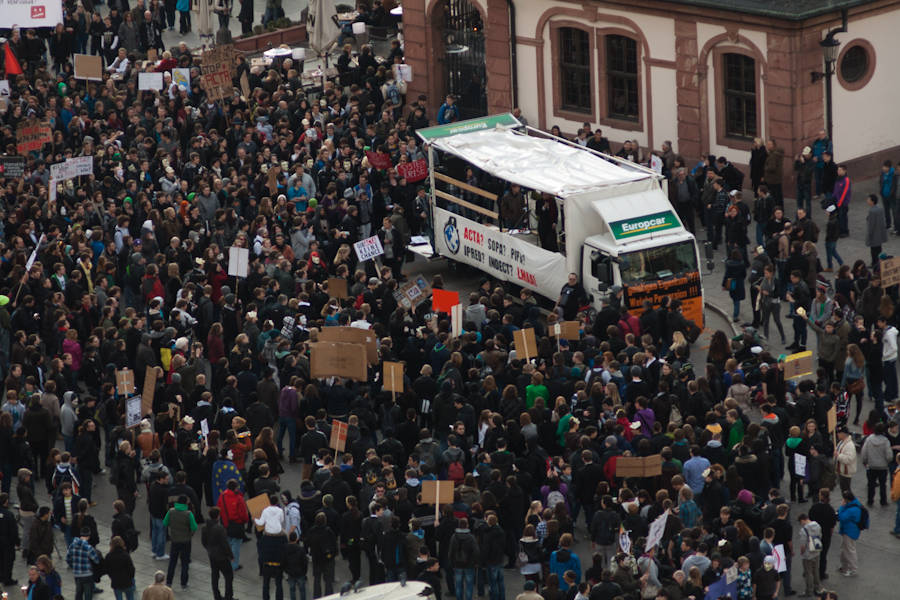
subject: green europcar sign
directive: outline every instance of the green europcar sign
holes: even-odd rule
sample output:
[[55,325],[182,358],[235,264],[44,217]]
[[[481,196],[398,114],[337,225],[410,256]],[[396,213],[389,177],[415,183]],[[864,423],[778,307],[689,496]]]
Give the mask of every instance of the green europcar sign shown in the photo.
[[492,129],[498,126],[511,127],[519,127],[523,124],[515,118],[511,113],[502,113],[504,114],[493,115],[480,118],[446,124],[418,130],[415,132],[426,142],[436,139],[464,133],[469,133],[482,130]]
[[618,240],[656,232],[668,229],[680,227],[680,223],[672,211],[661,212],[630,219],[612,222],[610,225],[614,238]]

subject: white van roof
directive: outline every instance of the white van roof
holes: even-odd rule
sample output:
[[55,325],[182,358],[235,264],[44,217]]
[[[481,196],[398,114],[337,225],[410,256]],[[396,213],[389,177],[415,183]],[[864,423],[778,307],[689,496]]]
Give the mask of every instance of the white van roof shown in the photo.
[[[427,584],[419,581],[408,581],[405,587],[396,582],[363,587],[357,593],[351,592],[342,596],[338,593],[321,598],[319,600],[434,600],[435,596]],[[426,588],[430,593],[425,593]]]
[[[510,115],[501,122],[502,115],[453,124],[454,128],[439,126],[417,132],[422,139],[436,148],[459,157],[482,170],[507,181],[518,184],[526,188],[552,194],[562,198],[573,195],[586,193],[610,186],[653,178],[655,173],[638,165],[626,166],[612,162],[589,150],[551,137],[540,137],[512,129],[521,124]],[[486,128],[477,128],[483,120]]]

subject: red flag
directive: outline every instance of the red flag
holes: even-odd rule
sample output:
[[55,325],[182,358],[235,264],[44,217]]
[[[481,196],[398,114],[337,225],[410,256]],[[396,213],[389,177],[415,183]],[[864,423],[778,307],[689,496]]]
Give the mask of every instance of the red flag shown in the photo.
[[427,163],[423,158],[415,161],[398,165],[397,170],[401,177],[406,178],[408,183],[413,183],[424,180],[428,174],[428,167]]
[[365,154],[371,166],[376,169],[389,169],[392,165],[390,155],[382,152],[373,152],[366,149]]
[[4,57],[5,71],[7,76],[14,75],[20,75],[24,73],[19,62],[12,50],[9,43],[7,41],[4,51]]

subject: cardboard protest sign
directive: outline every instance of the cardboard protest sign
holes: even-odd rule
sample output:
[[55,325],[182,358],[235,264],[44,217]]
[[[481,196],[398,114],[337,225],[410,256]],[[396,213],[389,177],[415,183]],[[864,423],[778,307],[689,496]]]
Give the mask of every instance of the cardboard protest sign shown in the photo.
[[384,250],[380,240],[377,235],[359,241],[354,244],[355,251],[360,262],[368,260],[384,254]]
[[227,69],[221,68],[214,71],[207,71],[205,68],[202,77],[203,88],[206,92],[208,99],[214,101],[221,100],[232,96],[233,92],[233,88],[230,73]]
[[347,438],[348,424],[345,422],[334,420],[331,425],[331,433],[329,447],[333,449],[337,452],[342,452],[345,450]]
[[527,329],[521,329],[513,331],[514,337],[514,341],[517,358],[529,360],[537,355],[535,333],[532,327]]
[[616,476],[626,478],[640,478],[657,476],[662,474],[661,459],[660,453],[645,457],[629,457],[621,456],[616,459]]
[[21,126],[16,130],[17,150],[20,154],[24,154],[28,152],[41,150],[44,144],[52,142],[53,136],[51,127],[47,124],[34,122],[34,123]]
[[96,81],[102,81],[103,69],[102,57],[98,55],[74,54],[74,75],[76,79],[80,79]]
[[163,89],[163,74],[160,72],[142,72],[138,74],[138,90],[157,91]]
[[393,295],[398,304],[408,309],[413,309],[429,298],[429,285],[422,275],[408,278],[408,281],[399,286]]
[[246,278],[248,274],[249,256],[249,249],[245,248],[232,246],[229,249],[228,275],[237,277]]
[[880,271],[882,283],[882,287],[888,287],[893,285],[900,284],[900,257],[895,257],[880,261]]
[[323,341],[339,343],[360,344],[365,346],[366,350],[365,356],[369,364],[377,364],[378,358],[376,337],[374,331],[353,327],[325,327],[319,332],[318,341]]
[[310,358],[310,366],[311,376],[315,378],[323,378],[335,376],[342,377],[364,382],[368,379],[365,346],[360,344],[354,344],[327,342],[319,342],[311,345]]
[[135,393],[134,372],[128,368],[116,371],[116,388],[119,395],[125,396],[130,395]]
[[428,174],[427,160],[423,159],[418,160],[398,165],[397,170],[400,176],[406,179],[408,183],[414,183],[424,180]]
[[365,154],[371,167],[375,169],[388,169],[393,166],[389,155],[383,152],[373,152],[366,149]]
[[329,278],[327,281],[327,290],[330,298],[344,299],[348,297],[347,284],[347,280],[343,278]]
[[246,72],[243,72],[240,78],[240,83],[242,94],[245,98],[250,98],[252,92],[250,87],[249,80]]
[[423,503],[428,504],[452,504],[454,495],[454,481],[426,480],[422,482],[422,495]]
[[142,400],[142,404],[141,411],[143,415],[150,414],[153,409],[153,402],[154,400],[157,375],[156,367],[151,366],[147,366],[145,372],[145,378],[141,396]]
[[562,322],[558,322],[550,328],[550,333],[551,337],[559,337],[568,340],[580,340],[580,322],[576,321],[564,321]]
[[460,298],[458,292],[439,289],[432,289],[432,309],[437,312],[449,313],[454,305],[460,304]]
[[827,413],[827,428],[829,433],[833,433],[836,431],[837,423],[836,408],[833,404]]
[[268,494],[264,493],[256,496],[246,501],[247,508],[250,513],[252,518],[256,519],[260,518],[262,511],[270,505]]
[[812,351],[806,351],[793,354],[785,358],[784,367],[784,375],[785,379],[789,379],[811,375],[813,372],[813,356]]
[[126,400],[126,428],[130,428],[139,425],[142,417],[142,405],[140,396],[132,396]]
[[404,367],[403,363],[386,361],[383,364],[383,389],[389,391],[400,393],[404,392]]

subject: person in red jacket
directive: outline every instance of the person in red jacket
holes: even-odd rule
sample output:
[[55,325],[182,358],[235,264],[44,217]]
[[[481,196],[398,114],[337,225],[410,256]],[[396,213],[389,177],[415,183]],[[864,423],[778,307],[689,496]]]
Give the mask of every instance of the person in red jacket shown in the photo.
[[244,540],[244,529],[249,520],[250,515],[243,495],[240,491],[238,480],[231,479],[227,482],[225,492],[220,495],[217,504],[222,522],[225,528],[233,556],[231,569],[236,570],[240,568],[239,562],[241,545]]

